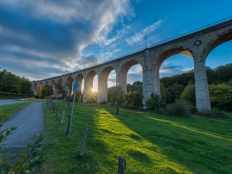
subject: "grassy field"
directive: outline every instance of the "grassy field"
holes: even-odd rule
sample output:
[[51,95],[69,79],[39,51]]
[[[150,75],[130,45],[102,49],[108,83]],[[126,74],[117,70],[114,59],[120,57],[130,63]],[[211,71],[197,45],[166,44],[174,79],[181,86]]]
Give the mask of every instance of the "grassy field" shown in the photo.
[[[72,126],[71,138],[68,142],[66,133],[68,118],[67,116],[72,112],[67,110],[67,104],[63,102],[57,102],[59,109],[57,118],[48,108],[44,102],[46,137],[44,146],[40,153],[44,158],[43,169],[46,174],[69,173],[91,174],[100,173],[104,174],[117,173],[118,156],[121,155],[126,158],[126,170],[128,174],[132,173],[143,174],[158,173],[158,174],[167,173],[182,173],[205,174],[211,173],[220,174],[232,173],[232,117],[229,119],[216,118],[212,119],[195,116],[190,118],[182,118],[159,115],[148,111],[139,111],[120,109],[117,116],[115,106],[99,105],[95,105],[91,106],[87,104],[77,103],[75,107]],[[86,126],[90,129],[88,137],[86,150],[83,158],[79,156],[80,144]],[[66,109],[65,125],[60,125],[62,110]]]
[[30,102],[22,102],[24,103],[12,104],[4,106],[0,106],[0,110],[2,111],[2,114],[0,114],[0,122],[4,120],[8,119],[9,116],[15,113],[28,105],[32,103]]

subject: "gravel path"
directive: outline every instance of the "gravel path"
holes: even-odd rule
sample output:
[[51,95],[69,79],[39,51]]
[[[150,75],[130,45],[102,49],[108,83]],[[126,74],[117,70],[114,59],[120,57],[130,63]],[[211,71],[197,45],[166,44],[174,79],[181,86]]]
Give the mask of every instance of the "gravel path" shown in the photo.
[[5,122],[1,128],[0,127],[0,131],[13,126],[19,127],[17,129],[12,132],[12,134],[7,137],[8,138],[1,143],[5,144],[11,148],[8,152],[7,154],[12,154],[16,152],[21,149],[25,149],[25,147],[29,144],[34,142],[28,139],[33,137],[35,134],[39,134],[44,132],[44,117],[42,103],[40,102],[36,102],[38,103],[33,103],[29,105],[15,114],[11,116],[11,118]]

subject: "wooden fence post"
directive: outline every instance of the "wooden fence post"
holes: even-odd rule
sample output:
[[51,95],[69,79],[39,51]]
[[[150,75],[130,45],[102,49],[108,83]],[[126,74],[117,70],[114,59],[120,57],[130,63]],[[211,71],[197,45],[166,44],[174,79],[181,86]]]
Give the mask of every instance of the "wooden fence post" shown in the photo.
[[56,116],[57,118],[58,107],[56,107]]
[[67,129],[66,135],[67,134],[69,133],[71,118],[71,116],[69,116],[68,124]]
[[86,128],[84,132],[84,134],[81,145],[80,146],[80,156],[82,156],[83,158],[84,154],[86,145],[87,139],[89,128]]
[[65,114],[65,110],[63,110],[61,122],[61,126],[64,122]]
[[119,156],[118,161],[118,174],[126,174],[126,159],[121,156]]

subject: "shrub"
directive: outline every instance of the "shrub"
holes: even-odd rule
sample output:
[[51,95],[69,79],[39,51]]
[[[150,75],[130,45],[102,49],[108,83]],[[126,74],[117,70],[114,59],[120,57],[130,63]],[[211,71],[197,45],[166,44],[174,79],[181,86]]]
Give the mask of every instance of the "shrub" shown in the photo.
[[165,108],[166,106],[166,102],[161,99],[163,98],[158,95],[153,93],[151,95],[146,102],[148,109],[157,110],[159,110],[161,108]]
[[215,118],[219,117],[224,118],[229,118],[224,112],[217,108],[214,108],[210,110],[206,110],[202,113],[199,114],[210,118]]
[[187,102],[191,102],[190,103],[195,105],[196,104],[195,95],[195,85],[188,85],[188,87],[187,85],[181,95],[181,99],[184,100],[189,101]]
[[102,101],[98,104],[103,105],[108,103],[104,100],[105,101]]
[[220,109],[227,110],[231,110],[232,100],[232,90],[231,86],[224,84],[213,85],[215,84],[211,85],[209,85],[209,89],[211,105]]
[[166,111],[168,114],[169,115],[175,116],[186,117],[190,116],[191,114],[188,104],[184,102],[179,101],[179,102],[172,104],[167,105],[166,110]]

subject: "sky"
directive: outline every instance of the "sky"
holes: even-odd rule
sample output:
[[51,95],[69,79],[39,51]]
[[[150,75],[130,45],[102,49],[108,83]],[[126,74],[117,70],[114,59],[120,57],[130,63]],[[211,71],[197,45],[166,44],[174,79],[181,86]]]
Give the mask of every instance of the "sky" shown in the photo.
[[[0,0],[0,63],[1,71],[5,69],[21,77],[26,77],[32,80],[38,80],[52,77],[75,71],[107,61],[114,59],[146,47],[145,35],[148,41],[148,45],[156,44],[163,41],[191,31],[229,17],[232,18],[232,1],[226,0],[222,2],[217,0],[196,0],[192,1],[180,0],[173,1],[167,0],[78,0],[67,1],[59,0],[42,0],[38,1],[26,0]],[[193,63],[192,59],[186,56],[177,54],[164,61],[160,70],[160,77],[169,76],[185,72],[193,68]],[[207,57],[206,65],[214,68],[220,65],[224,65],[232,62],[232,40],[215,48]],[[128,74],[128,83],[138,80],[142,81],[142,69],[140,64],[131,68]],[[109,85],[113,85],[115,73],[111,72],[109,79]]]

